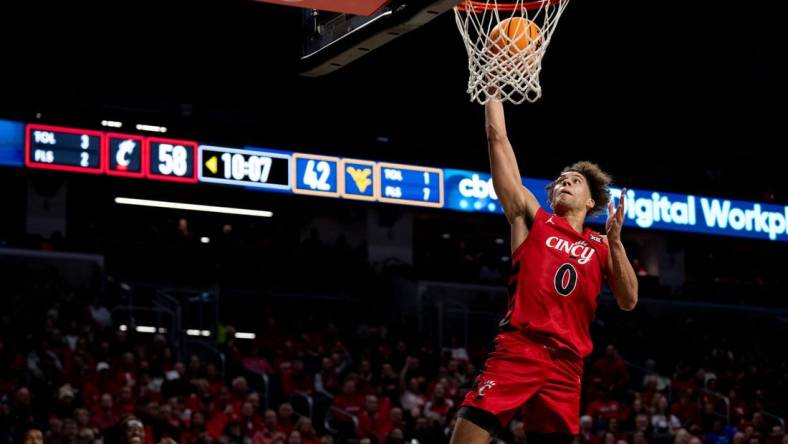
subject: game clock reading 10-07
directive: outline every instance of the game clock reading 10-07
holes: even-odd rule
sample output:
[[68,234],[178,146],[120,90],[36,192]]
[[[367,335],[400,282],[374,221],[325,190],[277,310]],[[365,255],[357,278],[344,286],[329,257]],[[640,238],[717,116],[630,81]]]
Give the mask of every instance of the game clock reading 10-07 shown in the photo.
[[199,181],[212,183],[277,190],[291,190],[290,171],[291,155],[274,151],[251,149],[243,149],[201,145],[199,149]]

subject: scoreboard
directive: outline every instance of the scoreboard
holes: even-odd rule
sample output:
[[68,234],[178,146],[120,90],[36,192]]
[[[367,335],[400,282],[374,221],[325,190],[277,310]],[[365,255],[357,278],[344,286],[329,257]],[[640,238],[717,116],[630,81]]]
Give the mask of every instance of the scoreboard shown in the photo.
[[25,163],[28,167],[99,174],[104,172],[103,146],[104,140],[104,134],[98,131],[82,130],[51,126],[31,124],[27,126],[25,137]]
[[[405,205],[503,215],[503,209],[497,196],[489,173],[311,154],[248,146],[232,147],[203,144],[196,141],[146,136],[0,120],[0,165],[23,166],[33,169],[56,170],[190,184],[212,184],[256,190]],[[657,229],[788,242],[788,205],[733,200],[629,188],[624,197],[619,189],[611,186],[611,194],[615,202],[625,197],[627,203],[625,225],[646,229]],[[545,179],[523,178],[523,183],[544,207],[548,207]],[[589,222],[604,224],[605,215],[590,217]]]
[[290,171],[291,155],[274,151],[230,148],[205,145],[199,145],[199,181],[204,182],[265,189],[282,190],[290,190]]
[[435,207],[443,207],[443,178],[441,169],[398,164],[379,163],[378,181],[377,185],[379,189],[379,200],[384,202]]
[[397,164],[284,151],[257,147],[228,147],[204,144],[193,141],[42,125],[30,124],[25,127],[25,166],[35,168],[79,172],[184,183],[205,183],[289,193],[440,208],[444,206],[444,182],[442,169],[413,165]]
[[339,157],[324,156],[298,153],[294,153],[292,166],[293,168],[293,175],[296,179],[294,185],[293,192],[300,194],[318,195],[329,197],[336,197],[340,196],[340,187],[343,178],[339,173],[340,161]]
[[109,175],[140,178],[144,177],[144,167],[147,160],[147,156],[144,147],[144,140],[143,136],[112,133],[106,135],[104,155],[107,167],[106,172]]
[[145,150],[147,154],[146,177],[153,179],[167,181],[191,183],[197,182],[197,142],[157,138],[146,138],[145,143]]

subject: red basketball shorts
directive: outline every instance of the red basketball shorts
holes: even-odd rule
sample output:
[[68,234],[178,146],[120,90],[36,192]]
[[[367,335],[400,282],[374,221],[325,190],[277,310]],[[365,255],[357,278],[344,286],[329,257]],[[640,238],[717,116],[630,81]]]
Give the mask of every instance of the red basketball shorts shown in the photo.
[[503,427],[507,426],[518,410],[522,408],[526,431],[531,432],[577,434],[579,430],[579,419],[581,384],[583,361],[572,354],[555,349],[528,338],[521,331],[510,331],[499,334],[495,339],[495,350],[489,355],[481,372],[477,377],[471,390],[466,396],[459,414],[495,435]]

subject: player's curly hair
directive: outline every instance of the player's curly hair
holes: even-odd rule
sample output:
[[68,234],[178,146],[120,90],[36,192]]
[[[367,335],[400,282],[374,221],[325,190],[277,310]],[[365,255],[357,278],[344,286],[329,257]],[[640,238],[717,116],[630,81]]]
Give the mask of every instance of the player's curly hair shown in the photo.
[[[580,161],[563,169],[562,174],[569,172],[574,172],[584,175],[590,190],[591,196],[595,204],[593,208],[589,211],[588,215],[591,216],[604,212],[610,199],[609,185],[612,181],[610,175],[605,172],[595,163],[587,161]],[[557,179],[547,185],[546,189],[548,193],[548,200],[552,206],[554,195],[554,189],[559,180]]]

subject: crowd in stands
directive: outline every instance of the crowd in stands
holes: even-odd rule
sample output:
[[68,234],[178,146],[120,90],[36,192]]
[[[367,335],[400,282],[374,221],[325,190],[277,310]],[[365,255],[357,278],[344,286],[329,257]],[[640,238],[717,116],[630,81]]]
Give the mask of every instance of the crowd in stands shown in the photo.
[[[225,361],[181,354],[168,335],[121,329],[108,310],[94,295],[81,293],[54,279],[48,281],[16,276],[19,285],[8,285],[4,304],[9,307],[0,324],[0,444],[40,439],[49,444],[88,444],[126,442],[130,436],[140,444],[397,443],[448,443],[458,407],[469,390],[489,348],[457,344],[441,349],[431,335],[420,335],[413,327],[364,317],[364,313],[347,310],[331,313],[311,312],[303,305],[261,310],[254,340],[236,338],[233,326],[220,329],[210,339],[222,353]],[[758,322],[743,317],[666,319],[643,312],[621,313],[602,306],[593,330],[597,350],[586,362],[579,444],[788,444],[781,421],[788,411],[788,367],[784,350],[761,336],[780,334],[758,330]],[[518,415],[498,438],[501,443],[524,443],[528,418]]]

